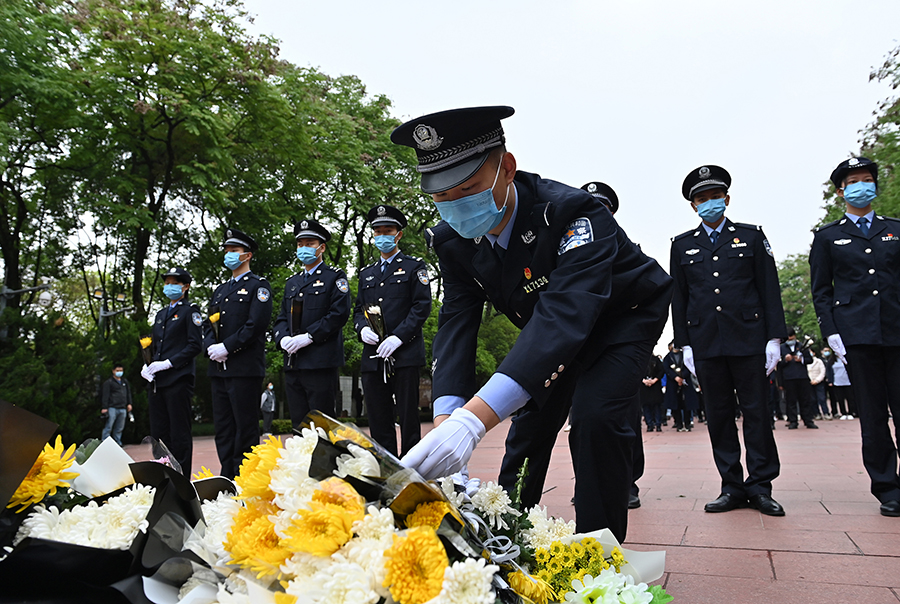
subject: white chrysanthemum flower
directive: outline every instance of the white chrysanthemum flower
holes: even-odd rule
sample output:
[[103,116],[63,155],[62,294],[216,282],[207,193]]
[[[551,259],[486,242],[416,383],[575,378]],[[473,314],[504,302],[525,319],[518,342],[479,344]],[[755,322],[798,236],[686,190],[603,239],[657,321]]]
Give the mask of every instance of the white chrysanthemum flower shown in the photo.
[[318,556],[304,552],[296,552],[281,565],[280,570],[289,577],[300,582],[307,580],[314,576],[318,572],[329,567],[332,563],[331,558]]
[[228,591],[225,584],[220,584],[217,595],[217,604],[251,604],[248,594],[244,593],[233,593]]
[[225,550],[224,543],[231,528],[235,516],[241,508],[243,504],[227,492],[223,491],[218,494],[217,499],[204,501],[201,505],[202,512],[205,523],[202,536],[194,531],[185,542],[185,548],[191,550],[211,565],[222,564],[230,560],[230,554]]
[[365,539],[380,540],[393,534],[394,530],[394,521],[393,512],[388,508],[378,508],[370,504],[367,509],[367,513],[362,520],[354,522],[352,532],[361,539]]
[[510,514],[514,516],[518,516],[522,514],[510,506],[511,500],[506,492],[501,486],[491,482],[487,482],[481,486],[479,490],[472,496],[472,502],[477,510],[481,512],[487,516],[490,523],[495,529],[508,529],[509,527],[501,516],[505,514]]
[[338,555],[333,555],[330,566],[304,581],[291,581],[285,589],[285,593],[319,604],[375,604],[381,597],[376,593],[371,577],[358,565],[347,561]]
[[576,526],[574,521],[567,521],[557,518],[548,518],[546,508],[535,506],[527,511],[527,517],[533,528],[522,530],[522,537],[526,544],[535,549],[540,548],[548,549],[554,541],[558,541],[575,534]]
[[440,486],[442,491],[451,504],[458,508],[462,506],[467,497],[465,492],[457,493],[455,489],[455,483],[451,476],[440,478]]
[[457,561],[445,569],[444,578],[441,592],[437,599],[437,604],[494,604],[496,596],[491,586],[493,575],[499,570],[499,566],[487,564],[484,558],[473,559],[468,557],[463,561]]
[[350,453],[341,455],[336,459],[337,469],[334,473],[337,477],[344,478],[348,476],[358,477],[369,476],[380,477],[380,469],[377,459],[369,451],[355,444],[348,444],[347,448]]

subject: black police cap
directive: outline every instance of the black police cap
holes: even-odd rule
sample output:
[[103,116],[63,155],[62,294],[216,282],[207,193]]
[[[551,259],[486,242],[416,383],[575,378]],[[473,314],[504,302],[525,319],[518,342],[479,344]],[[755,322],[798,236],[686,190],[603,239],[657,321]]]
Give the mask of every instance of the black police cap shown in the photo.
[[726,191],[730,188],[731,182],[731,178],[728,172],[723,168],[713,165],[705,165],[691,171],[685,179],[682,186],[682,194],[688,201],[692,201],[695,195],[708,190],[720,188]]
[[239,230],[234,228],[226,228],[224,235],[224,241],[223,246],[230,245],[240,246],[247,250],[254,252],[258,250],[258,245],[253,238]]
[[178,267],[171,267],[167,272],[162,275],[163,279],[168,277],[172,277],[176,278],[179,283],[186,284],[190,284],[192,281],[192,277],[186,269]]
[[371,209],[367,215],[367,219],[372,227],[380,226],[384,225],[393,226],[399,229],[405,228],[408,223],[404,214],[398,209],[392,206],[386,205],[380,205]]
[[304,219],[296,222],[294,229],[294,234],[296,239],[305,238],[316,238],[323,242],[328,242],[331,237],[330,232],[320,223],[313,219]]
[[396,128],[391,135],[392,142],[415,149],[418,161],[417,170],[422,174],[421,189],[426,193],[438,193],[455,187],[472,177],[484,164],[491,150],[505,144],[505,137],[500,121],[514,114],[514,108],[506,106],[489,106],[448,110],[423,116],[409,121]]
[[586,191],[606,205],[613,215],[616,213],[619,207],[619,202],[616,194],[610,186],[602,182],[597,181],[593,181],[582,186],[581,189]]
[[832,173],[830,178],[836,188],[842,188],[842,184],[849,172],[858,169],[867,169],[872,175],[877,188],[878,170],[878,164],[864,157],[853,157],[840,163]]

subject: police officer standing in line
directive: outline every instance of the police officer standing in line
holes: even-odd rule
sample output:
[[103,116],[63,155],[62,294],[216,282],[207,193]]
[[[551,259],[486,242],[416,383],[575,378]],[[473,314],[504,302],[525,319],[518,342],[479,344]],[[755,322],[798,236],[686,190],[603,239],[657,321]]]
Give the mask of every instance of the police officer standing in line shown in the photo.
[[[525,507],[539,502],[552,448],[571,408],[570,444],[576,476],[575,505],[579,532],[608,527],[620,541],[625,538],[632,471],[634,398],[649,355],[665,324],[672,286],[670,277],[627,238],[604,205],[585,191],[518,171],[514,156],[506,151],[501,120],[513,114],[513,108],[500,106],[450,110],[417,118],[398,127],[390,136],[394,142],[416,149],[422,190],[431,195],[444,221],[429,231],[440,260],[445,292],[433,349],[435,427],[402,460],[428,478],[451,474],[462,469],[486,431],[518,410],[508,436],[499,482],[510,490],[526,457],[530,473],[522,496]],[[476,393],[474,372],[478,329],[487,300],[523,331],[491,379]]]
[[863,463],[871,480],[871,491],[881,503],[880,511],[883,516],[900,517],[900,477],[898,473],[898,446],[892,438],[888,413],[893,417],[896,438],[900,438],[900,263],[900,220],[875,214],[871,204],[877,194],[878,165],[865,157],[854,157],[840,163],[830,176],[837,193],[846,203],[845,217],[816,229],[809,259],[811,270],[811,289],[821,331],[831,348],[846,365],[850,377],[852,394],[856,401],[862,436]]
[[250,236],[234,228],[225,230],[224,248],[225,252],[224,264],[232,273],[232,278],[216,288],[211,297],[209,313],[211,317],[218,313],[217,331],[207,318],[203,346],[210,359],[208,374],[211,384],[216,447],[221,466],[221,475],[232,479],[239,470],[244,455],[259,443],[259,430],[257,404],[261,382],[265,375],[265,341],[272,310],[271,290],[268,281],[250,271],[250,261],[258,246]]
[[171,302],[156,314],[152,334],[152,362],[143,368],[141,374],[150,383],[148,398],[151,436],[163,442],[169,449],[181,467],[182,474],[189,477],[192,469],[191,403],[195,384],[195,358],[202,348],[202,316],[199,307],[188,300],[188,291],[192,282],[191,274],[183,268],[173,267],[163,275],[164,283],[163,293]]
[[348,282],[343,270],[326,265],[323,261],[326,244],[331,238],[330,232],[315,219],[304,219],[295,224],[294,233],[297,243],[296,256],[304,266],[304,271],[293,276],[286,283],[280,311],[273,327],[274,340],[283,351],[287,400],[293,428],[298,429],[306,415],[312,410],[318,410],[334,418],[339,381],[339,369],[344,364],[343,327],[350,315],[351,301]]
[[798,429],[798,416],[802,418],[807,429],[818,429],[814,421],[815,408],[811,399],[812,393],[810,386],[807,366],[813,362],[810,352],[802,347],[793,328],[788,328],[786,341],[781,344],[781,360],[779,364],[784,392],[788,419],[788,429]]
[[[428,272],[424,262],[401,252],[397,246],[408,221],[401,211],[389,205],[379,205],[368,212],[367,219],[373,228],[375,244],[380,252],[380,260],[360,270],[358,293],[354,309],[354,327],[364,344],[361,365],[363,387],[372,437],[389,451],[397,454],[397,440],[393,417],[399,416],[401,435],[400,455],[405,455],[421,438],[418,410],[419,386],[419,368],[425,364],[425,351],[422,328],[431,311],[431,295]],[[367,323],[363,312],[372,305],[380,306],[387,336],[382,342]],[[385,379],[384,360],[393,357],[393,376]]]
[[[724,215],[729,202],[730,174],[720,166],[708,165],[691,171],[683,182],[682,193],[702,219],[701,225],[672,239],[670,270],[676,285],[672,306],[675,347],[683,350],[685,364],[703,385],[708,429],[716,465],[722,479],[722,489],[719,497],[705,506],[706,512],[724,512],[749,505],[766,515],[781,516],[785,511],[771,496],[772,480],[779,475],[780,465],[768,408],[768,386],[766,375],[774,370],[780,358],[780,343],[786,332],[777,271],[771,249],[760,226],[730,222]],[[736,422],[735,390],[740,400],[748,477],[744,480]]]

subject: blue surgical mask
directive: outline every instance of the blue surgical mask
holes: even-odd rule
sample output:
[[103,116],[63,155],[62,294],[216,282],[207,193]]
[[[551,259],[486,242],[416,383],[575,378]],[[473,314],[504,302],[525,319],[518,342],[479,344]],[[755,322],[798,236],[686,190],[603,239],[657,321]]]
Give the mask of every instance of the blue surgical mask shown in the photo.
[[178,284],[165,284],[163,290],[164,294],[171,300],[177,300],[182,297],[183,292],[182,285]]
[[375,235],[374,240],[375,245],[380,252],[384,253],[388,253],[396,247],[396,243],[393,236],[389,235]]
[[115,374],[116,377],[120,378],[123,376],[123,372],[121,371],[116,371]]
[[296,255],[299,261],[305,265],[309,265],[314,263],[317,260],[316,251],[318,247],[314,248],[305,246],[297,247]]
[[439,202],[435,204],[442,218],[458,233],[464,238],[473,239],[483,236],[498,226],[502,221],[509,191],[507,187],[507,193],[502,207],[498,209],[494,201],[493,190],[499,176],[499,172],[502,165],[501,160],[493,185],[484,191],[455,200]]
[[724,196],[724,198],[712,199],[697,205],[697,211],[702,220],[708,223],[715,223],[723,216],[726,208]]
[[869,206],[877,195],[876,190],[876,184],[869,182],[856,182],[844,187],[844,198],[852,207],[860,209]]
[[234,270],[241,266],[242,262],[240,259],[241,253],[237,252],[226,252],[224,258],[224,265],[230,270]]

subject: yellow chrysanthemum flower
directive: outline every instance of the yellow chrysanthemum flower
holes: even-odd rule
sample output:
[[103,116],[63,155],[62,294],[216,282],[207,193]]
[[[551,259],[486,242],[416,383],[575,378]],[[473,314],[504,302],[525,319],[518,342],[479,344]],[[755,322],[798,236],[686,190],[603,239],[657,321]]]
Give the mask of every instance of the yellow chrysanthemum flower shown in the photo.
[[321,504],[328,507],[332,507],[347,516],[350,527],[356,521],[361,521],[365,515],[365,500],[348,482],[336,477],[331,477],[321,482],[312,497],[312,502]]
[[244,453],[245,458],[240,467],[239,475],[234,479],[239,489],[238,499],[250,500],[254,498],[258,498],[268,501],[274,500],[274,494],[270,488],[270,472],[275,466],[280,457],[281,447],[281,442],[279,438],[270,435],[264,442],[253,447],[250,453]]
[[384,552],[386,574],[383,583],[383,587],[389,587],[392,598],[401,604],[421,604],[434,598],[441,593],[445,569],[450,565],[446,552],[435,531],[427,527],[415,527],[402,536],[394,535],[392,547]]
[[65,472],[74,462],[75,444],[71,445],[68,450],[64,450],[60,435],[53,446],[47,443],[29,472],[16,490],[7,507],[21,506],[15,513],[20,513],[34,503],[38,503],[48,495],[54,495],[59,487],[65,487],[68,481],[78,476],[78,472]]
[[195,481],[203,479],[208,478],[214,477],[214,475],[206,466],[201,466],[200,470],[192,475],[192,479]]
[[220,317],[220,313],[217,312],[209,316],[209,319],[210,323],[216,323],[219,321]]
[[626,561],[622,552],[618,547],[614,547],[611,554],[611,563],[615,568],[616,572],[620,572],[621,567]]
[[452,511],[449,504],[443,501],[435,501],[433,502],[426,502],[418,505],[413,513],[406,517],[406,526],[410,528],[421,526],[427,526],[436,530],[440,525],[444,516]]
[[551,556],[557,556],[560,552],[564,550],[565,546],[559,541],[555,541],[551,543],[549,552]]
[[279,510],[272,504],[267,502],[256,502],[244,507],[236,514],[230,531],[227,535],[224,544],[225,548],[231,555],[233,562],[256,573],[258,578],[268,575],[281,576],[280,567],[292,554],[275,532],[273,523],[268,518]]
[[149,347],[152,343],[152,337],[146,336],[148,337],[144,337],[140,338],[140,344],[143,350]]
[[572,553],[569,548],[564,548],[556,558],[562,566],[566,568],[570,568],[574,566],[575,561],[575,557]]
[[596,539],[592,538],[586,538],[582,540],[582,544],[584,545],[587,552],[591,557],[602,556],[604,555],[604,550],[602,546]]
[[286,531],[287,535],[286,544],[295,551],[305,552],[322,557],[327,557],[339,550],[352,536],[352,521],[347,513],[336,506],[330,506],[313,502],[310,510],[299,510],[299,518],[294,520],[291,525]]
[[298,598],[296,596],[281,592],[274,592],[274,598],[275,604],[295,604]]
[[576,560],[580,560],[586,555],[586,549],[582,543],[574,542],[569,546],[569,550],[572,554]]
[[513,590],[519,595],[532,601],[536,604],[546,604],[557,599],[556,594],[548,582],[533,575],[527,575],[520,571],[516,571],[508,576],[507,579]]
[[552,575],[546,569],[542,568],[534,574],[534,576],[549,584],[553,579]]
[[545,564],[549,561],[550,557],[549,553],[546,549],[542,548],[537,548],[535,551],[535,561],[539,564]]
[[583,568],[579,570],[571,577],[573,580],[577,580],[582,581],[585,575],[590,574],[588,568]]
[[333,444],[339,441],[350,441],[364,448],[372,448],[373,445],[361,434],[357,431],[346,427],[340,427],[336,430],[328,432],[329,439]]
[[556,575],[562,572],[563,566],[560,561],[558,557],[553,557],[546,563],[545,567],[552,575]]

